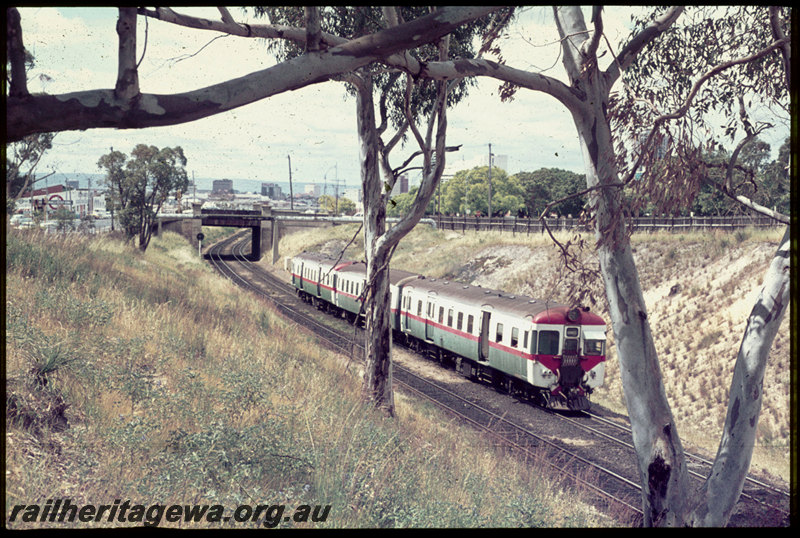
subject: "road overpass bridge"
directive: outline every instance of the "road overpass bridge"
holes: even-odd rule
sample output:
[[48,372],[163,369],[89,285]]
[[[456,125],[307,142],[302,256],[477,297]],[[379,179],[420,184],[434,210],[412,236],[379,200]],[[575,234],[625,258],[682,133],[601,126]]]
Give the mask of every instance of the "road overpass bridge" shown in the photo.
[[[190,214],[159,215],[155,236],[166,230],[173,231],[185,236],[196,249],[199,242],[198,238],[203,226],[217,226],[243,228],[250,228],[252,236],[250,260],[259,261],[267,250],[272,250],[272,263],[278,262],[278,245],[281,238],[293,232],[312,227],[329,227],[337,224],[356,223],[362,222],[362,217],[336,217],[315,214],[311,215],[295,211],[277,210],[266,204],[254,204],[253,210],[203,208],[201,203],[194,203]],[[420,223],[436,227],[435,221],[431,219],[421,219]],[[400,219],[390,218],[386,220],[390,224]]]
[[242,228],[250,228],[252,236],[250,259],[254,261],[260,260],[265,252],[272,249],[272,263],[276,263],[278,256],[277,246],[281,238],[290,233],[310,227],[326,227],[334,225],[338,221],[349,222],[354,219],[340,219],[323,216],[302,214],[298,212],[276,210],[266,204],[254,204],[253,210],[202,208],[202,204],[193,204],[191,214],[171,214],[158,216],[155,235],[159,235],[163,230],[173,231],[187,238],[196,249],[199,242],[198,236],[201,232],[203,226],[216,226]]

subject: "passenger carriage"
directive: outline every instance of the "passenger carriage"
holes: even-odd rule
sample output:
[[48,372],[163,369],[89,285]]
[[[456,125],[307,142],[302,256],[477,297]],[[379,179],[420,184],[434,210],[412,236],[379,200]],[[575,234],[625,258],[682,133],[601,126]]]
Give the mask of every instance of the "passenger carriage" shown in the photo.
[[334,258],[320,254],[304,252],[291,259],[291,265],[292,283],[300,296],[308,302],[322,308],[334,304],[334,291],[336,287],[336,281],[339,269],[353,263],[349,261],[340,261]]
[[[585,409],[589,406],[587,395],[604,382],[605,350],[605,321],[588,310],[464,284],[428,278],[407,271],[390,270],[390,293],[391,325],[396,337],[404,339],[413,349],[433,355],[441,362],[451,361],[459,373],[474,379],[485,379],[511,393],[523,395],[552,408]],[[304,297],[330,305],[330,309],[354,322],[361,312],[366,281],[366,268],[363,262],[341,262],[314,254],[304,253],[291,260],[294,285]]]
[[584,409],[588,407],[587,395],[604,381],[605,324],[600,317],[585,310],[488,289],[435,279],[419,279],[402,287],[401,330],[412,347],[435,354],[440,361],[451,359],[460,373],[473,378],[484,378],[512,392],[534,398],[551,407],[566,407],[572,409]]

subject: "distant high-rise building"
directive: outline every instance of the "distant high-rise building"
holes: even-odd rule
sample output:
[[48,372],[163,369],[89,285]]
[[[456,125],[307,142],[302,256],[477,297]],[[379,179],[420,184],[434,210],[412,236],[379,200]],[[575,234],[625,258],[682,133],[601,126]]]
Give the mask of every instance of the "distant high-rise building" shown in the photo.
[[261,183],[261,195],[266,196],[273,200],[279,200],[283,198],[282,189],[278,184],[274,183]]
[[233,181],[228,179],[223,179],[221,180],[213,180],[212,187],[212,194],[233,194]]
[[304,187],[304,193],[312,196],[318,198],[321,194],[321,186],[317,184],[313,183],[306,183]]
[[[507,171],[508,169],[508,155],[502,155],[494,154],[492,157],[492,166]],[[489,155],[487,154],[482,157],[482,166],[489,166]]]
[[399,194],[408,193],[409,189],[409,183],[408,174],[403,174],[398,177],[392,190],[391,196],[395,196]]

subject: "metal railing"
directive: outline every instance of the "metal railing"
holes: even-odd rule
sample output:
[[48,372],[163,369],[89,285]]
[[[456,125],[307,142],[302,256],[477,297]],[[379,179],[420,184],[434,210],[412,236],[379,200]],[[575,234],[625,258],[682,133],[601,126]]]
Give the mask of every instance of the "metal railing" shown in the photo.
[[[662,231],[679,232],[700,231],[716,229],[725,230],[736,230],[750,227],[765,228],[781,226],[779,222],[768,217],[760,216],[670,217],[636,217],[628,221],[634,232],[649,232]],[[455,216],[438,216],[434,218],[441,230],[468,231],[495,231],[517,233],[545,233],[545,226],[539,218]],[[568,217],[544,218],[550,231],[593,231],[577,218]]]

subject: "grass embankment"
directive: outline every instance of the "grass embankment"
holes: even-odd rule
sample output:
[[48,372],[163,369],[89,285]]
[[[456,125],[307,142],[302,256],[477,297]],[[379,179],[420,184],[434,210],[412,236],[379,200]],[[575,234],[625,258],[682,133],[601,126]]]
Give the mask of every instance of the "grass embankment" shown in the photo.
[[[684,442],[705,449],[712,457],[716,452],[725,417],[732,371],[747,319],[784,229],[717,232],[635,234],[631,240],[669,399]],[[580,274],[564,270],[561,255],[548,236],[502,233],[437,231],[421,224],[399,244],[392,261],[392,267],[459,281],[571,304],[579,291],[589,291],[595,302],[591,308],[609,320],[602,280],[598,277],[582,279]],[[790,335],[788,314],[775,340],[764,380],[764,397],[752,467],[789,479],[790,459]],[[289,235],[280,244],[282,258],[306,250],[325,250],[336,255],[352,237],[358,226],[344,226]],[[591,396],[594,402],[621,413],[626,411],[611,327],[605,385]],[[588,268],[599,269],[592,236],[583,236],[586,246],[583,250],[572,249]],[[345,253],[345,258],[363,259],[363,234],[358,237]],[[558,232],[556,236],[562,243],[576,239],[573,235]]]
[[[345,361],[316,346],[313,338],[278,317],[265,302],[238,290],[203,263],[184,240],[171,232],[153,240],[146,254],[113,239],[12,232],[7,235],[6,261],[6,523],[13,528],[49,527],[126,526],[148,522],[110,522],[105,514],[95,523],[24,522],[28,509],[7,522],[15,505],[46,507],[48,500],[67,499],[74,505],[113,505],[130,501],[131,505],[223,505],[227,517],[240,505],[286,505],[285,517],[267,521],[281,526],[376,527],[593,526],[611,523],[568,494],[569,486],[497,453],[483,438],[454,424],[434,409],[398,398],[398,418],[387,419],[360,400],[360,378],[344,368]],[[324,522],[295,522],[295,509],[300,506],[332,506]],[[261,527],[274,510],[257,522],[169,523],[162,512],[161,526]]]

